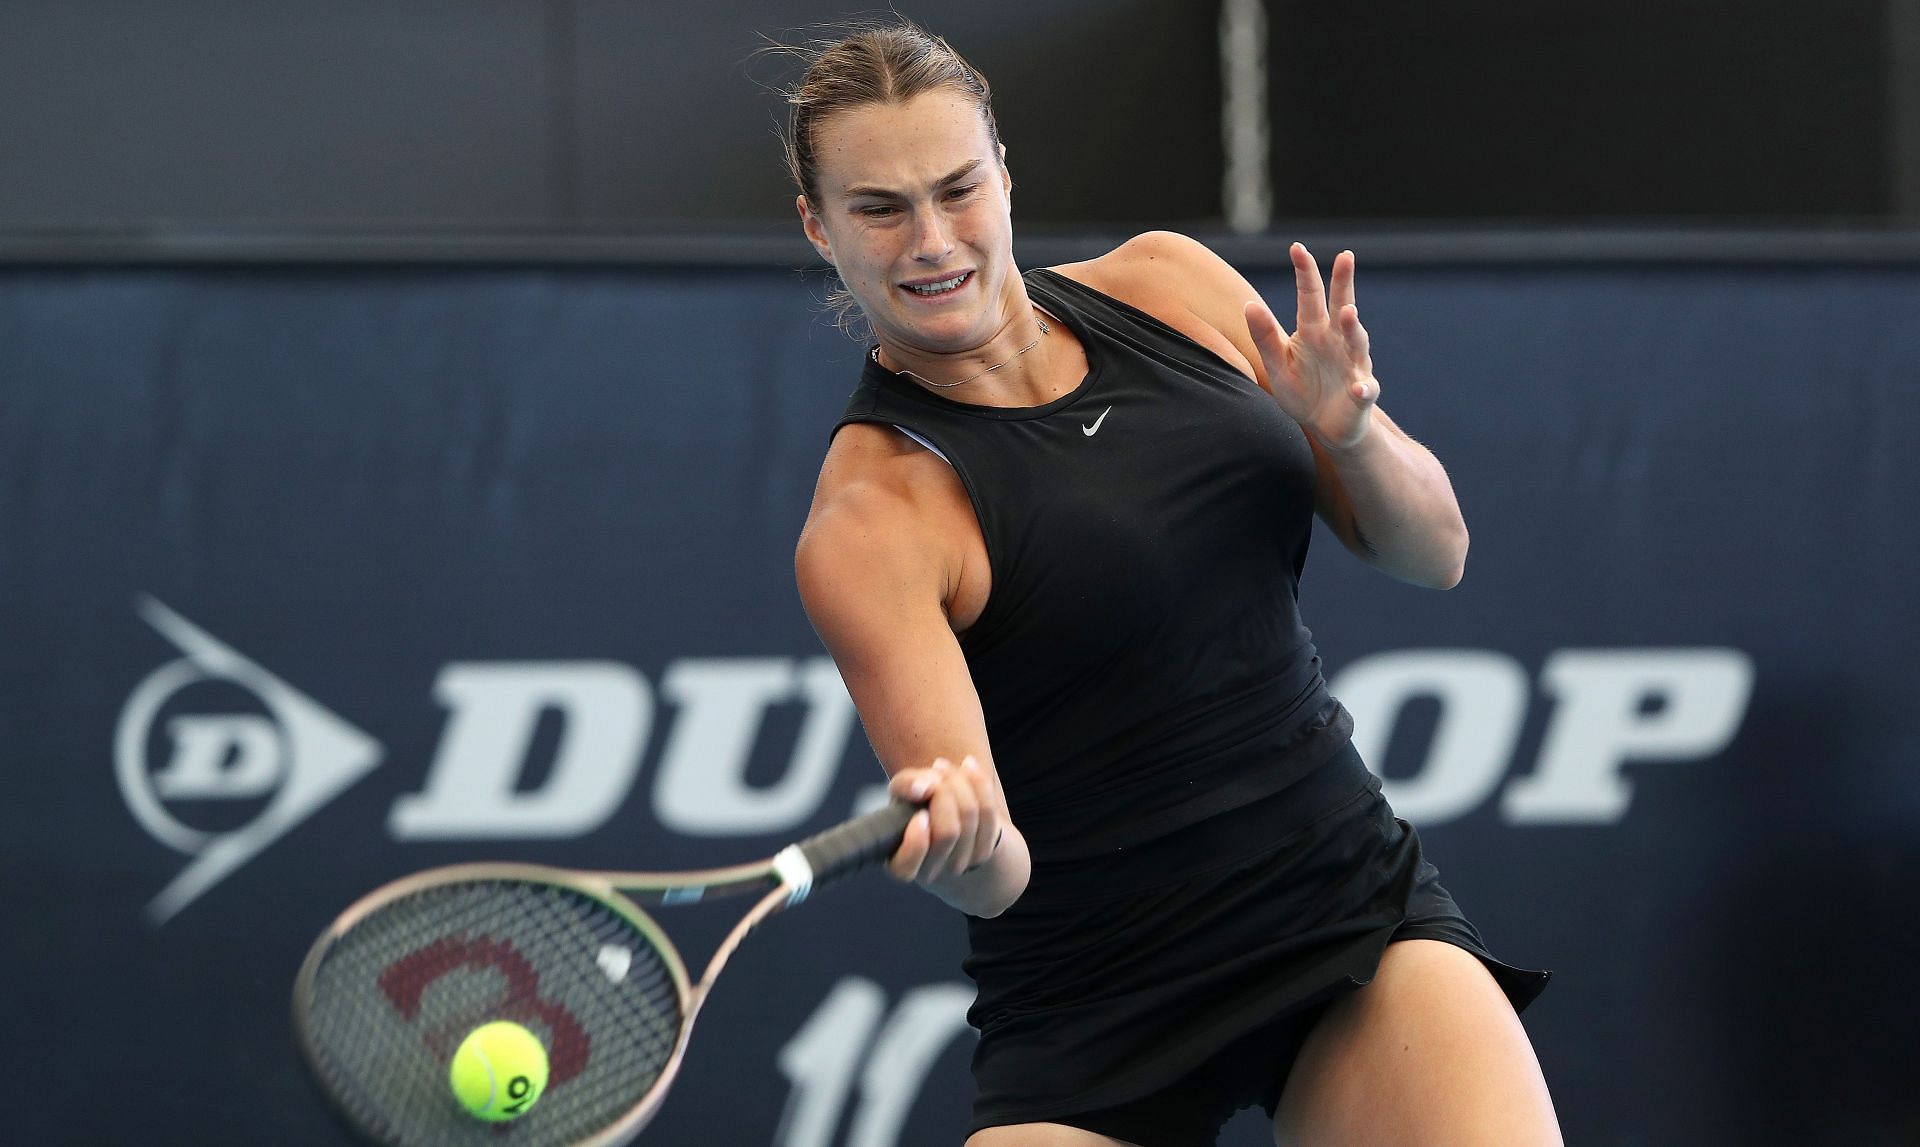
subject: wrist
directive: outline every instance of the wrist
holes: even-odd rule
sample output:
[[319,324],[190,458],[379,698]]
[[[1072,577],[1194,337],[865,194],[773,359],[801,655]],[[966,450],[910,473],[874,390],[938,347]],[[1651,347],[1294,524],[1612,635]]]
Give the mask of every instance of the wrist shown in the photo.
[[1363,462],[1378,453],[1383,443],[1383,436],[1377,432],[1372,407],[1357,427],[1348,431],[1344,441],[1313,427],[1306,427],[1306,431],[1328,456],[1338,463]]

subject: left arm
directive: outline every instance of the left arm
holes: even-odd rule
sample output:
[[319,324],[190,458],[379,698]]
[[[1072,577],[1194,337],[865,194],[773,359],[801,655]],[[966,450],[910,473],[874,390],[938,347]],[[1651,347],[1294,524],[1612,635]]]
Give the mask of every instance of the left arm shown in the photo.
[[1372,426],[1360,446],[1336,452],[1307,429],[1315,459],[1320,491],[1318,512],[1351,552],[1402,581],[1437,589],[1451,589],[1461,581],[1470,538],[1449,479],[1439,460],[1424,446],[1406,434],[1376,405],[1371,412]]
[[1181,329],[1243,369],[1302,427],[1313,450],[1317,474],[1317,512],[1352,553],[1403,581],[1449,589],[1462,577],[1469,537],[1450,482],[1435,455],[1403,432],[1379,407],[1380,384],[1373,375],[1367,333],[1359,320],[1354,299],[1354,256],[1348,251],[1336,257],[1327,291],[1312,256],[1298,242],[1290,249],[1297,289],[1297,330],[1289,336],[1243,276],[1197,241],[1165,231],[1138,236],[1103,259],[1093,276],[1108,284],[1101,287]]

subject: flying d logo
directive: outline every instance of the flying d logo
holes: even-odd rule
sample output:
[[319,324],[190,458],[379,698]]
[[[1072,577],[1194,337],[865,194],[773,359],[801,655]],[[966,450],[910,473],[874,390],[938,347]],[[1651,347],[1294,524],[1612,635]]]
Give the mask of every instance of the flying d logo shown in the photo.
[[[115,745],[117,778],[126,803],[142,826],[160,842],[195,858],[149,904],[147,914],[155,925],[163,923],[376,767],[385,751],[376,741],[150,597],[139,603],[141,616],[186,656],[152,672],[133,692],[118,718]],[[265,713],[217,713],[172,715],[163,724],[164,737],[156,742],[153,728],[167,703],[188,687],[218,681],[252,694]],[[167,808],[167,801],[233,801],[265,799],[264,807],[244,825],[221,832],[187,825]]]

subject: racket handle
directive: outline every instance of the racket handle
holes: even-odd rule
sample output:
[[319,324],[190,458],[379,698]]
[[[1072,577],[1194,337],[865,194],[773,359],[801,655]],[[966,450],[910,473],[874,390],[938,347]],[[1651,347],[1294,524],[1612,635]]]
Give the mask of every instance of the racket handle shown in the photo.
[[822,884],[885,859],[897,848],[911,819],[919,810],[919,806],[895,800],[885,807],[845,822],[798,843],[797,847],[812,869],[814,885]]

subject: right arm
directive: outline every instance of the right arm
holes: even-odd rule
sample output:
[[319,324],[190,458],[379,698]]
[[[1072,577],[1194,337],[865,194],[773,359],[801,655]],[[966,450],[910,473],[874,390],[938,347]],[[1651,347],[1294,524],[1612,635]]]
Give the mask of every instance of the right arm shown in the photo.
[[993,762],[981,708],[946,609],[957,574],[950,549],[915,504],[915,491],[904,472],[920,461],[868,456],[844,430],[830,454],[796,553],[796,576],[809,618],[836,661],[896,797],[922,805],[888,867],[898,879],[913,880],[969,915],[988,917],[1004,912],[1024,891],[1031,868],[1026,843],[1011,823]]

